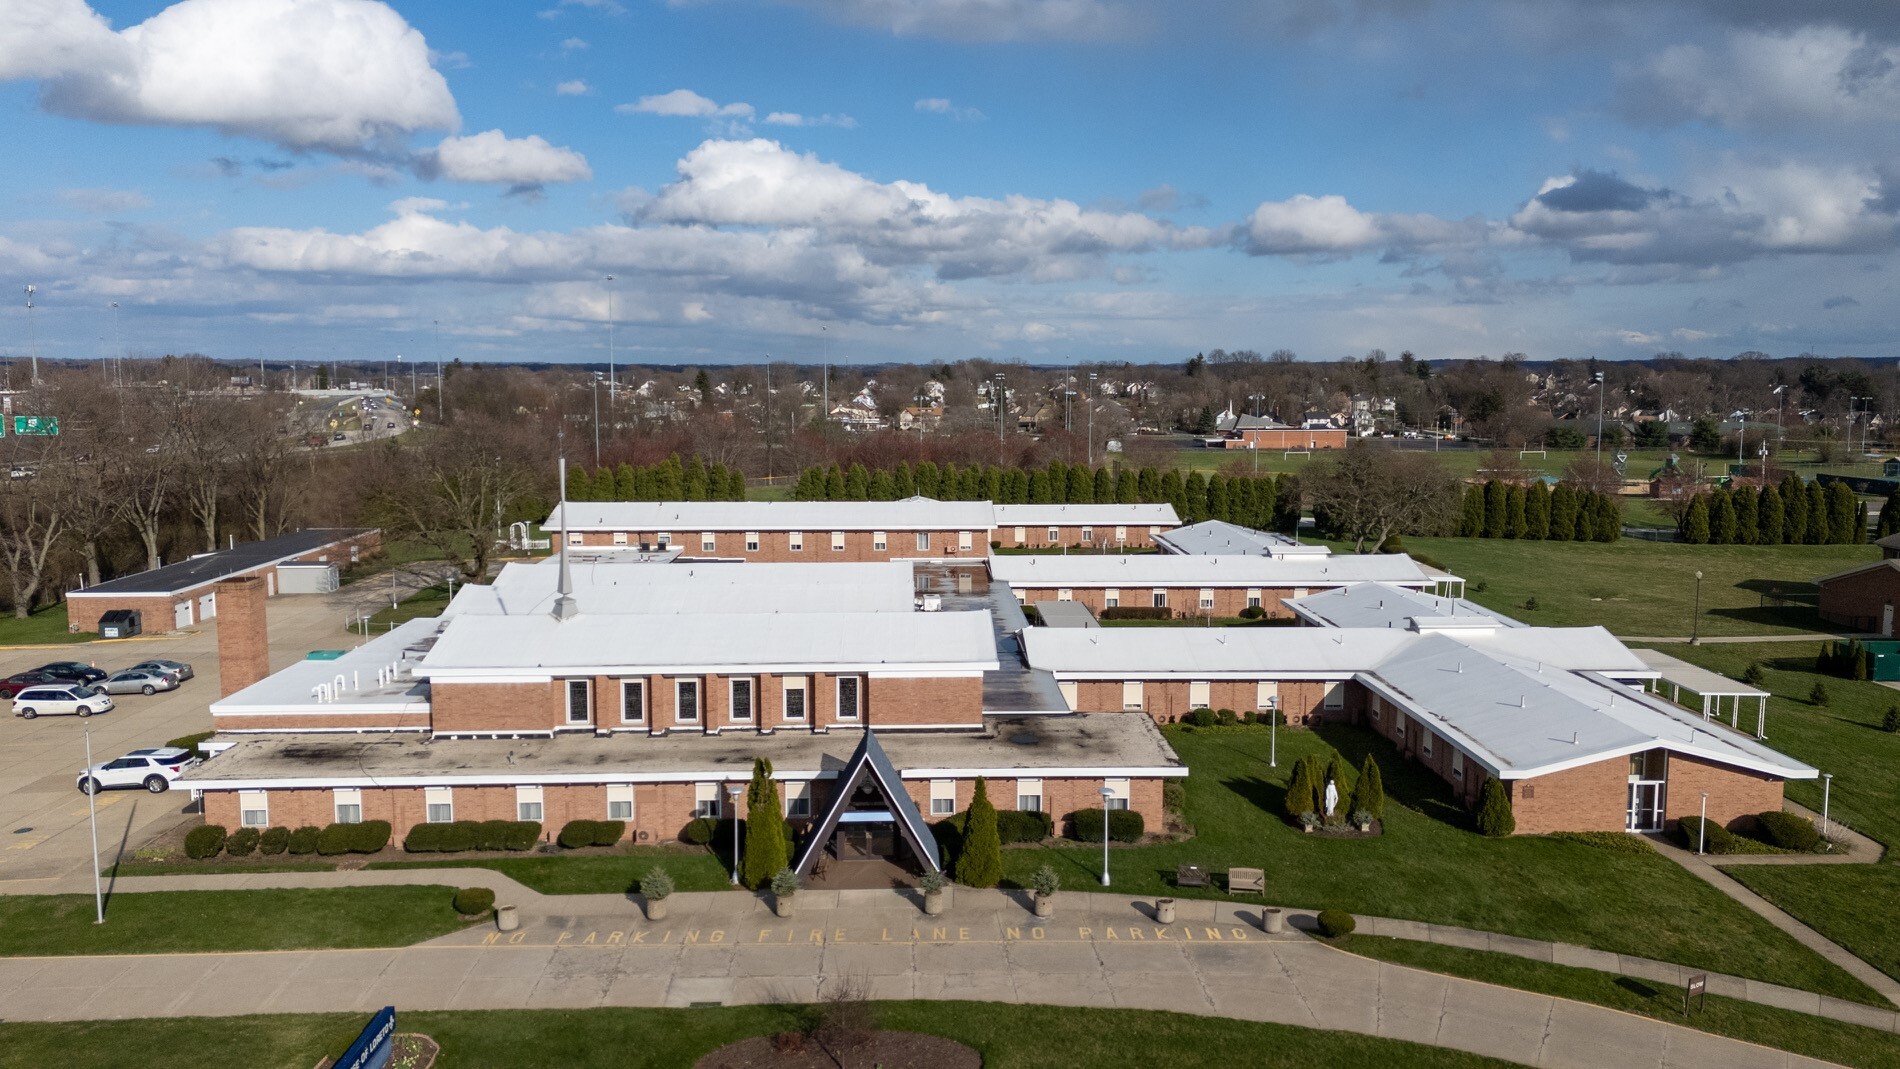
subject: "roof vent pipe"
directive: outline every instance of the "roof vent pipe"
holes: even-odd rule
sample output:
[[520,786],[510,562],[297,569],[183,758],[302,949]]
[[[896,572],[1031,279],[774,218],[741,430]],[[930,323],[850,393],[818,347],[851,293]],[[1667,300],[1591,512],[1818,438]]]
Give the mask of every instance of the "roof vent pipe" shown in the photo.
[[345,676],[339,673],[333,677],[332,686],[333,693],[339,696],[343,693],[347,681]]
[[351,689],[354,691],[360,690],[360,670],[353,670],[351,674]]
[[1573,738],[1572,742],[1573,746],[1580,745],[1580,733],[1573,730]]
[[566,494],[566,469],[565,456],[558,459],[558,482],[561,499],[561,525],[559,533],[559,566],[557,596],[551,613],[557,621],[565,621],[577,615],[577,605],[573,597],[568,555],[568,514]]

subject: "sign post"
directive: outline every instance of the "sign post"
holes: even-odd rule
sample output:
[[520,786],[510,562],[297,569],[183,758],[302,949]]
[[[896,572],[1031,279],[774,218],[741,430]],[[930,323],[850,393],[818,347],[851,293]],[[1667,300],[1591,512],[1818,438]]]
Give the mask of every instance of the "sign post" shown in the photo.
[[56,436],[59,432],[59,422],[57,417],[37,416],[17,416],[13,417],[13,431],[16,435],[29,436]]
[[1696,1000],[1696,1010],[1705,1009],[1706,999],[1707,974],[1696,974],[1689,977],[1685,988],[1684,1005],[1684,1013],[1685,1017],[1690,1015],[1691,1000]]
[[332,1069],[384,1069],[391,1059],[395,1032],[395,1008],[387,1005],[375,1015],[356,1040],[334,1064]]

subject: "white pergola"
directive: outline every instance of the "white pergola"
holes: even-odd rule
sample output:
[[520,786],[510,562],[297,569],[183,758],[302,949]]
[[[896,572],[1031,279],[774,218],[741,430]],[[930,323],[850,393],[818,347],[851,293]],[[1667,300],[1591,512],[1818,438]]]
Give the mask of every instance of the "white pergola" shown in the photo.
[[1770,694],[1656,650],[1637,649],[1632,651],[1648,667],[1658,673],[1659,679],[1651,681],[1650,689],[1658,692],[1663,684],[1671,687],[1671,700],[1681,705],[1680,694],[1686,690],[1701,697],[1701,710],[1705,720],[1719,720],[1724,699],[1729,699],[1730,726],[1739,732],[1739,708],[1743,701],[1753,700],[1758,703],[1754,738],[1765,739],[1765,718]]

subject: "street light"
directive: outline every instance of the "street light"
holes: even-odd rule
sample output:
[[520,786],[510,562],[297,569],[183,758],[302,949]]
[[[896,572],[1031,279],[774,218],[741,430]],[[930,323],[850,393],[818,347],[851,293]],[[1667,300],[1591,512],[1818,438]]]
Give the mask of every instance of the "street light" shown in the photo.
[[611,414],[617,394],[615,383],[614,320],[614,275],[609,274],[605,276],[608,300],[607,307],[609,358],[608,383],[609,387],[609,408]]
[[1087,456],[1088,466],[1093,470],[1093,411],[1096,394],[1096,387],[1097,373],[1092,372],[1087,375],[1088,389],[1088,437]]
[[1278,697],[1277,693],[1268,697],[1268,702],[1270,733],[1270,753],[1269,768],[1277,768],[1277,724],[1280,717]]
[[89,781],[87,793],[92,845],[92,867],[95,885],[95,924],[104,924],[102,887],[98,854],[98,839],[95,797],[99,788],[97,779],[93,774],[93,761],[90,743],[90,723],[84,728],[86,769]]
[[1772,393],[1777,397],[1777,425],[1778,429],[1777,442],[1785,441],[1785,426],[1783,414],[1785,402],[1785,396],[1786,384],[1774,386]]
[[1706,814],[1708,794],[1705,790],[1701,794],[1700,821],[1698,827],[1698,835],[1697,852],[1698,856],[1705,854],[1706,826]]
[[1109,803],[1113,796],[1113,792],[1109,787],[1105,786],[1100,789],[1099,793],[1103,800],[1103,866],[1101,876],[1101,885],[1105,887],[1110,886],[1109,859]]
[[1599,479],[1602,460],[1602,448],[1604,413],[1604,397],[1605,377],[1602,371],[1594,372],[1593,379],[1599,390],[1599,418],[1597,428],[1596,453],[1596,461],[1599,471]]
[[1699,636],[1699,615],[1700,587],[1703,577],[1703,572],[1699,570],[1694,572],[1695,588],[1694,612],[1692,616],[1692,628],[1691,645],[1698,644]]
[[1821,832],[1823,839],[1827,836],[1829,829],[1829,807],[1832,773],[1822,773],[1824,789]]
[[733,844],[731,884],[737,886],[740,882],[739,832],[738,803],[743,790],[738,783],[730,783],[725,787],[731,803],[731,816],[733,828]]

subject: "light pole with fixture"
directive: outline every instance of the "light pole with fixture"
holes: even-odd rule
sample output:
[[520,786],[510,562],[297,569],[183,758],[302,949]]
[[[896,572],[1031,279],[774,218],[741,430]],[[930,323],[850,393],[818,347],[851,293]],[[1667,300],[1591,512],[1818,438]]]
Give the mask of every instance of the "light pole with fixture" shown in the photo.
[[1786,384],[1774,386],[1772,393],[1777,397],[1777,443],[1785,441],[1785,425],[1783,413],[1784,411]]
[[1099,793],[1103,801],[1103,865],[1100,879],[1101,885],[1105,887],[1110,886],[1109,857],[1109,817],[1110,811],[1109,804],[1113,797],[1113,791],[1106,785],[1100,789]]
[[1694,612],[1692,618],[1692,635],[1690,641],[1691,645],[1699,644],[1700,586],[1703,579],[1703,573],[1700,569],[1694,572],[1695,586]]
[[730,802],[730,816],[733,826],[732,842],[733,846],[731,884],[736,887],[740,882],[739,831],[738,804],[743,789],[736,783],[728,783],[726,789]]
[[1596,455],[1596,463],[1598,470],[1598,478],[1601,477],[1603,431],[1604,417],[1604,400],[1605,376],[1603,372],[1599,371],[1594,373],[1594,384],[1599,388],[1599,417],[1597,426]]
[[1093,413],[1096,390],[1097,373],[1092,372],[1087,375],[1088,393],[1088,435],[1087,456],[1088,466],[1093,470]]
[[1826,839],[1829,829],[1829,806],[1831,791],[1831,785],[1832,773],[1822,773],[1824,791],[1821,830],[1822,837]]
[[1708,792],[1701,792],[1700,821],[1698,827],[1698,835],[1697,852],[1698,856],[1705,854],[1706,830],[1706,816]]
[[609,409],[611,414],[616,400],[614,334],[615,321],[614,312],[614,275],[608,274],[604,279],[607,285],[607,316],[609,359],[608,379],[609,395]]
[[30,384],[37,386],[40,381],[38,366],[37,341],[33,311],[37,287],[33,284],[26,284],[24,288],[29,340],[29,351],[31,362],[31,377]]
[[90,723],[84,729],[86,768],[89,781],[87,793],[92,846],[92,864],[95,886],[95,924],[104,924],[102,887],[98,857],[98,836],[95,798],[99,787],[99,781],[94,773],[92,753],[90,743]]

